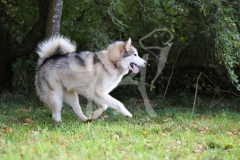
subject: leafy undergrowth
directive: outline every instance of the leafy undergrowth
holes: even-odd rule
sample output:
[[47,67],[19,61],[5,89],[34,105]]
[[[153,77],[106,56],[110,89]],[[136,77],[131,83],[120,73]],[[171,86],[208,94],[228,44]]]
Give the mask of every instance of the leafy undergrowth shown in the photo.
[[71,108],[65,106],[62,113],[62,123],[56,123],[52,121],[49,109],[39,104],[34,100],[27,100],[23,98],[18,101],[8,99],[7,101],[1,100],[0,103],[0,160],[19,159],[58,159],[56,160],[76,159],[171,159],[240,159],[240,117],[238,113],[227,111],[222,111],[214,113],[208,113],[194,114],[187,110],[181,110],[171,105],[171,109],[155,109],[158,116],[154,118],[149,116],[143,108],[138,108],[130,109],[132,107],[130,101],[126,104],[135,117],[131,119],[126,119],[109,108],[98,120],[90,123],[83,123],[78,121]]

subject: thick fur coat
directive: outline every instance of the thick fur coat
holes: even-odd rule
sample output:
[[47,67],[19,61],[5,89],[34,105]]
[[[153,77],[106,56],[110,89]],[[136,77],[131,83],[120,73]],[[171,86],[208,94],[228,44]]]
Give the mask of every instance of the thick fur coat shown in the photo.
[[[94,53],[87,51],[76,53],[76,46],[68,38],[61,36],[56,36],[39,43],[37,50],[39,57],[35,79],[35,83],[37,94],[41,100],[49,106],[52,112],[53,119],[58,122],[61,121],[61,117],[62,103],[64,102],[70,105],[80,120],[86,122],[98,118],[107,108],[109,106],[120,112],[123,116],[132,117],[132,114],[126,109],[122,103],[111,96],[109,94],[119,83],[124,75],[128,73],[130,69],[134,74],[138,72],[138,66],[145,66],[146,62],[138,56],[138,52],[131,44],[131,38],[126,42],[118,41],[109,45],[106,50],[99,51]],[[85,96],[88,99],[92,100],[97,104],[99,108],[91,114],[89,118],[84,115],[79,104],[78,94]]]

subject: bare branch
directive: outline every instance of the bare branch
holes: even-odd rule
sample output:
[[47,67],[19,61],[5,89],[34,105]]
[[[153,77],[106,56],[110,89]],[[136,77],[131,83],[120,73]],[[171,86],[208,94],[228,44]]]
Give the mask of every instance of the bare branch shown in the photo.
[[198,88],[199,80],[202,74],[202,73],[201,71],[197,79],[196,86],[195,95],[194,99],[193,108],[192,112],[194,113],[196,105],[196,101]]

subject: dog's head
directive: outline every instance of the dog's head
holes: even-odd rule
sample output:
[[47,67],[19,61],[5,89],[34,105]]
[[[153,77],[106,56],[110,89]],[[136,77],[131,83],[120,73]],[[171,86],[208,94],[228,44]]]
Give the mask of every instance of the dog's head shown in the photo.
[[127,61],[128,67],[133,73],[138,73],[139,71],[138,66],[143,67],[146,65],[146,61],[139,57],[136,48],[131,45],[131,38],[129,38],[128,41],[125,42],[125,51],[122,56],[123,61]]
[[121,66],[118,66],[125,70],[130,70],[134,73],[138,73],[139,71],[138,66],[143,67],[146,65],[146,61],[139,57],[136,48],[131,45],[131,38],[129,38],[128,41],[124,42],[120,41],[114,43],[108,46],[107,50],[109,55],[108,55],[111,61],[112,61],[116,64]]

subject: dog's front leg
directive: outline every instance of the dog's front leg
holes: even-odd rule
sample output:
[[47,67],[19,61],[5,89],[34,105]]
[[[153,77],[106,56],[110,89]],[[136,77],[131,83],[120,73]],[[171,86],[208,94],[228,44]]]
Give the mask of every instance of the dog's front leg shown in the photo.
[[113,108],[117,111],[121,113],[123,116],[127,117],[132,118],[132,114],[126,109],[122,103],[114,98],[108,94],[105,94],[101,93],[96,95],[99,95],[96,97],[99,97],[94,100],[97,102],[103,104],[105,104]]
[[90,119],[94,120],[98,118],[108,107],[107,105],[101,104],[99,105],[97,106],[99,106],[97,110],[96,110],[90,115]]

